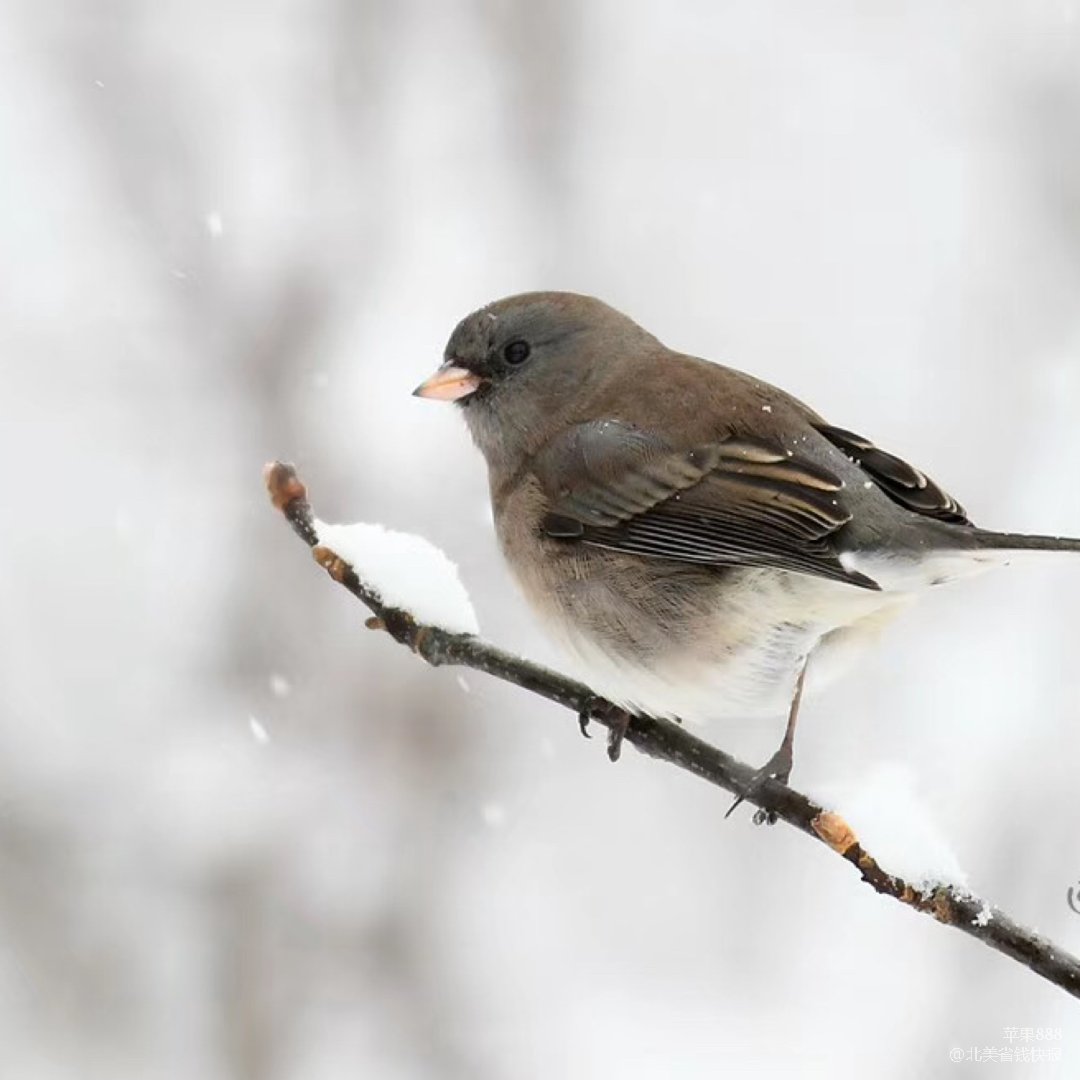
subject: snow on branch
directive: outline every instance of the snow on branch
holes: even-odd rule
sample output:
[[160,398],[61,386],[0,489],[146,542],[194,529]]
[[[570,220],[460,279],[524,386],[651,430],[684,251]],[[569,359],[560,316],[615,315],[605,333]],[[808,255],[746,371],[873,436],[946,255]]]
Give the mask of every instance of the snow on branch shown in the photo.
[[[473,633],[476,618],[453,565],[443,553],[421,538],[392,533],[377,526],[327,526],[315,521],[305,488],[292,466],[277,461],[265,467],[264,476],[272,502],[311,549],[319,566],[373,612],[365,625],[385,632],[433,666],[458,665],[481,671],[536,694],[570,710],[583,726],[593,719],[644,754],[679,767],[734,795],[748,789],[755,770],[670,721],[626,715],[599,699],[587,686],[487,643]],[[826,846],[853,865],[871,888],[966,934],[1013,959],[1080,999],[1080,960],[959,885],[909,873],[909,879],[888,872],[862,844],[846,818],[779,782],[769,781],[746,798],[772,820],[780,819]],[[400,553],[411,562],[405,574],[399,566],[385,570]],[[904,865],[912,865],[909,851]]]

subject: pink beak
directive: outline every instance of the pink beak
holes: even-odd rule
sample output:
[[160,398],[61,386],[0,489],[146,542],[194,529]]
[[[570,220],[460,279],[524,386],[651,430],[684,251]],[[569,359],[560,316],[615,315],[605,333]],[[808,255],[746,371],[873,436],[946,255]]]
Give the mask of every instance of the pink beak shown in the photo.
[[450,362],[446,362],[431,376],[417,387],[413,392],[413,396],[442,401],[452,401],[461,399],[475,392],[481,384],[481,377]]

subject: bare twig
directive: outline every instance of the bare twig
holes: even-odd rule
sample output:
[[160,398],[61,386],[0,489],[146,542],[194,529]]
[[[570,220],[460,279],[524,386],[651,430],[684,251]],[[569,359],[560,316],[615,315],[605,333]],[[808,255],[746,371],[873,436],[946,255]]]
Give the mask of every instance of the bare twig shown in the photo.
[[271,499],[327,572],[374,613],[366,622],[370,628],[384,630],[433,666],[460,665],[482,671],[560,704],[580,717],[589,716],[610,730],[619,726],[622,736],[642,753],[677,766],[733,794],[743,795],[772,818],[780,819],[831,848],[858,870],[863,880],[875,890],[958,929],[1020,963],[1080,999],[1080,960],[970,893],[945,884],[923,890],[886,871],[860,844],[852,828],[836,812],[828,811],[795,790],[773,780],[751,788],[755,770],[669,721],[633,716],[627,722],[622,710],[597,708],[602,703],[588,687],[553,671],[504,651],[472,635],[456,633],[417,622],[409,612],[386,605],[375,590],[357,576],[352,567],[326,547],[320,546],[305,488],[292,466],[278,462],[266,466],[265,477]]

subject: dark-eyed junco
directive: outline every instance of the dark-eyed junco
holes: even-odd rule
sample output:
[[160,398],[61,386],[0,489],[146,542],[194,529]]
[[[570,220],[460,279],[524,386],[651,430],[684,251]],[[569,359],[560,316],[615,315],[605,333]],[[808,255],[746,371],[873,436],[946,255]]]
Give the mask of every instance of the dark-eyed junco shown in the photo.
[[804,676],[811,686],[827,680],[922,590],[1007,561],[1015,551],[1079,551],[1078,540],[990,532],[974,527],[959,504],[920,471],[849,430],[832,426],[792,396],[752,376],[671,350],[620,312],[588,296],[551,292],[518,295],[490,304],[462,320],[450,336],[443,366],[414,392],[423,397],[456,401],[488,465],[491,497],[500,545],[527,598],[544,622],[582,663],[582,674],[597,693],[631,712],[693,721],[789,715],[782,746],[758,774],[786,780],[791,770],[793,735]]

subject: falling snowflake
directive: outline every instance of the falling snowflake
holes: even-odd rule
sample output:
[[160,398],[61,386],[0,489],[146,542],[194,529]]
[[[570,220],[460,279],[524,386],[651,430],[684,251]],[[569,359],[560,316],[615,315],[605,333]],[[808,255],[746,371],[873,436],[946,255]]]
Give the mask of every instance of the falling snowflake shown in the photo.
[[291,685],[287,678],[279,673],[273,673],[270,677],[269,684],[272,694],[276,697],[280,699],[287,697],[291,691]]
[[248,720],[250,730],[255,741],[261,745],[267,744],[270,740],[269,733],[260,720],[253,715],[249,715]]

